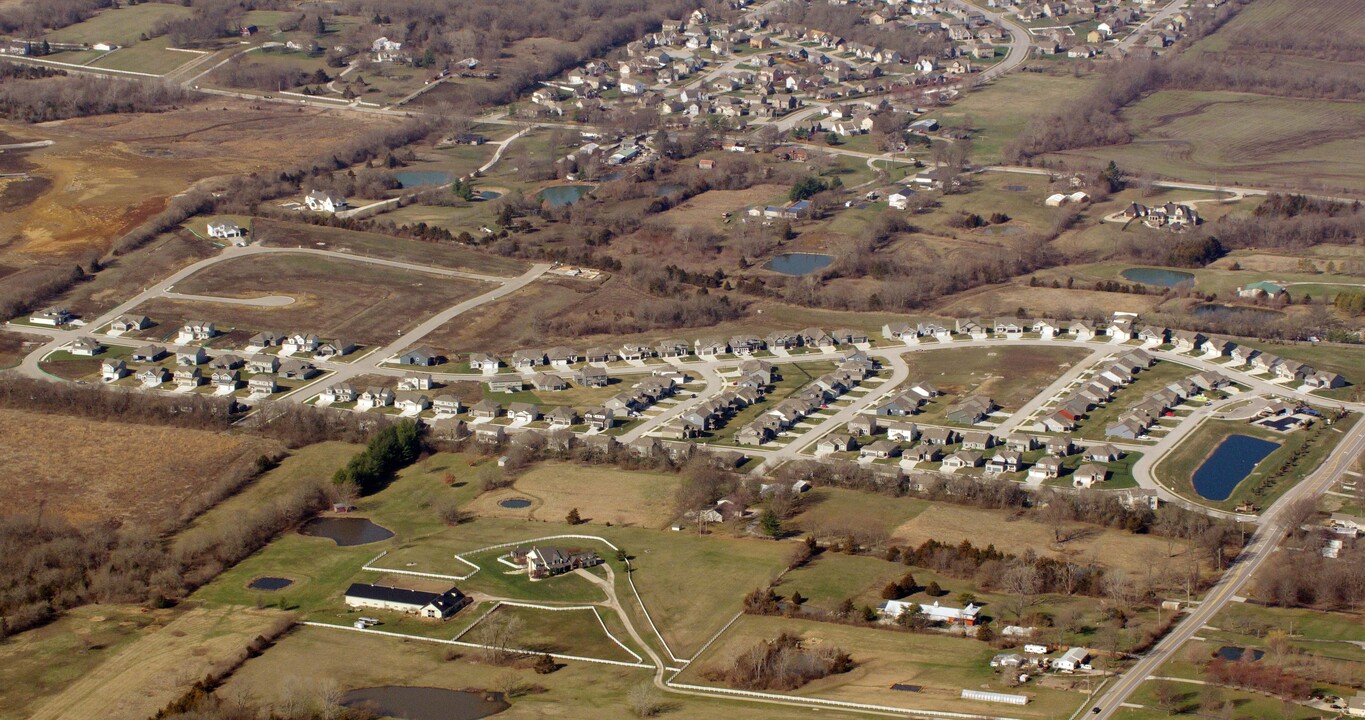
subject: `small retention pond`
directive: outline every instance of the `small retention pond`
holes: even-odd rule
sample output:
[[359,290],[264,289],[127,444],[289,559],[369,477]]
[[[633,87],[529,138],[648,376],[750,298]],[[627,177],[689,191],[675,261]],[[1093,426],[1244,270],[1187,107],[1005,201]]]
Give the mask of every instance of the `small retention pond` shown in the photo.
[[1234,662],[1241,661],[1246,655],[1248,660],[1254,661],[1259,660],[1264,656],[1264,652],[1256,649],[1251,649],[1233,646],[1222,646],[1215,654],[1217,658],[1227,661]]
[[1193,285],[1196,277],[1191,273],[1159,268],[1130,268],[1122,271],[1120,275],[1125,279],[1142,284],[1171,288],[1183,285]]
[[445,185],[453,183],[455,178],[451,174],[440,171],[398,171],[393,174],[403,188],[410,188]]
[[332,540],[339,546],[351,546],[372,543],[393,537],[393,532],[364,518],[348,517],[324,517],[311,520],[301,527],[299,531],[303,535],[328,538]]
[[562,207],[575,203],[592,190],[593,186],[589,185],[564,185],[546,188],[538,193],[537,198],[548,203],[552,207]]
[[1275,320],[1281,317],[1281,313],[1274,310],[1250,307],[1225,305],[1213,303],[1206,303],[1195,306],[1192,310],[1193,315],[1204,317],[1219,317],[1227,319],[1263,321]]
[[532,505],[532,501],[525,498],[509,498],[498,502],[498,506],[509,509],[521,509],[529,507]]
[[255,579],[248,584],[249,589],[272,591],[280,590],[290,585],[294,582],[288,578],[270,577],[261,577]]
[[788,275],[805,275],[825,267],[832,263],[833,258],[827,255],[804,253],[787,253],[775,257],[763,266],[764,268]]
[[379,716],[397,718],[401,720],[477,720],[497,714],[511,707],[499,693],[476,693],[435,688],[387,686],[354,690],[344,694],[339,702],[343,706],[353,708],[365,708],[375,711]]
[[1234,434],[1227,437],[1193,474],[1193,485],[1196,493],[1209,500],[1222,501],[1227,499],[1239,483],[1243,481],[1261,461],[1280,446],[1276,443],[1247,435]]

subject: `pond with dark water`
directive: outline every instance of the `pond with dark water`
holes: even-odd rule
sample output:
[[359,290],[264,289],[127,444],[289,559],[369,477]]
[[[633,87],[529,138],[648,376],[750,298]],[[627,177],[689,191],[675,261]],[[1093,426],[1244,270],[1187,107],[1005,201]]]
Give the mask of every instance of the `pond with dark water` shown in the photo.
[[303,535],[332,539],[338,546],[352,546],[373,543],[393,537],[394,533],[366,518],[350,517],[324,517],[311,520],[302,526],[299,531]]
[[1223,660],[1233,662],[1241,661],[1243,657],[1249,655],[1249,660],[1254,661],[1260,660],[1264,656],[1264,652],[1260,650],[1231,646],[1222,646],[1216,653],[1216,657]]
[[1130,268],[1123,270],[1120,274],[1124,279],[1141,284],[1172,288],[1184,285],[1194,285],[1195,277],[1192,273],[1160,268]]
[[833,258],[827,255],[804,253],[786,253],[775,257],[763,266],[766,269],[789,275],[805,275],[825,267],[832,263]]
[[1194,489],[1201,497],[1214,501],[1225,501],[1234,490],[1254,469],[1258,464],[1280,446],[1276,443],[1247,435],[1233,434],[1224,439],[1213,452],[1195,472],[1193,478]]
[[498,505],[504,508],[513,509],[521,509],[529,507],[532,505],[532,501],[524,498],[509,498],[498,502]]
[[272,577],[261,577],[255,579],[248,584],[249,589],[272,591],[280,590],[292,584],[292,580],[286,578]]
[[1219,317],[1227,319],[1265,321],[1277,320],[1283,315],[1274,310],[1250,307],[1225,305],[1213,303],[1204,303],[1194,307],[1191,311],[1194,315],[1207,318],[1212,317]]
[[546,188],[538,193],[537,198],[542,201],[548,202],[551,207],[562,207],[576,203],[594,188],[590,185],[563,185]]
[[342,706],[350,708],[365,708],[376,712],[379,716],[397,718],[401,720],[479,720],[502,712],[510,707],[500,693],[479,693],[423,687],[386,686],[353,690],[344,694],[339,702]]

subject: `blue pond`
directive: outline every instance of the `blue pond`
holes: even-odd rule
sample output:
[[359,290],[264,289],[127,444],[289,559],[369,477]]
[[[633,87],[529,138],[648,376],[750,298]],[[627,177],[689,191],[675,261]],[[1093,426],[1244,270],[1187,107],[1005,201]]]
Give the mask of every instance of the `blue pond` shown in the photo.
[[438,171],[399,171],[394,173],[395,177],[403,188],[411,188],[443,185],[453,183],[455,178],[449,173]]
[[298,530],[303,535],[332,539],[338,546],[351,546],[372,543],[393,537],[394,533],[383,527],[376,524],[365,518],[353,517],[321,517],[310,520]]
[[1235,434],[1227,437],[1202,464],[1193,476],[1194,489],[1200,496],[1213,501],[1222,501],[1227,499],[1239,483],[1245,479],[1261,461],[1279,447],[1277,443],[1246,435]]
[[830,265],[833,258],[827,255],[803,253],[787,253],[775,257],[763,266],[764,268],[788,275],[802,275],[810,273]]
[[252,589],[272,591],[282,589],[291,585],[293,581],[289,579],[276,577],[258,577],[248,584],[248,588]]
[[563,185],[544,189],[537,195],[538,199],[548,203],[552,207],[562,207],[575,203],[592,189],[592,185]]
[[524,498],[510,498],[498,502],[498,505],[504,508],[513,509],[521,509],[529,507],[532,505],[532,501]]
[[1159,268],[1129,268],[1119,273],[1123,278],[1141,284],[1172,288],[1185,284],[1194,285],[1195,277],[1191,273]]

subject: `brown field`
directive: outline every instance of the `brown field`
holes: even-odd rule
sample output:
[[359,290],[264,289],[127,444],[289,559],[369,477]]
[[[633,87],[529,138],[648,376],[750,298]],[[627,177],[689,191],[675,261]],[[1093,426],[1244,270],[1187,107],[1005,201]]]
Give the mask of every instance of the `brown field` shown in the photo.
[[1088,350],[1067,346],[1047,347],[1032,345],[1011,346],[1002,345],[988,348],[950,348],[908,354],[904,357],[910,368],[909,382],[928,380],[946,394],[956,396],[980,394],[991,398],[1006,410],[1018,408],[1050,384],[1068,368],[1086,357]]
[[[585,522],[657,528],[664,526],[672,519],[673,496],[680,481],[677,476],[669,474],[634,472],[564,463],[543,463],[518,478],[512,488],[480,495],[467,508],[485,516],[562,522],[570,510],[576,508]],[[499,507],[498,502],[511,497],[530,499],[533,504],[524,510]]]
[[[929,538],[954,545],[966,539],[981,547],[991,544],[1007,552],[1022,553],[1027,547],[1039,554],[1054,557],[1073,557],[1082,562],[1090,562],[1134,573],[1145,573],[1152,569],[1159,570],[1168,562],[1166,539],[1145,535],[1136,535],[1116,530],[1090,528],[1078,538],[1060,545],[1055,543],[1052,526],[1026,519],[1014,519],[1002,512],[937,504],[929,507],[893,532],[893,541],[917,546]],[[1175,556],[1169,562],[1179,562],[1186,546],[1178,541],[1174,544]]]
[[25,352],[25,343],[37,340],[37,336],[32,336],[0,330],[0,369],[14,366],[20,362]]
[[1119,311],[1140,313],[1150,311],[1163,300],[1159,295],[1137,295],[1102,292],[1091,290],[1038,287],[1030,287],[1025,283],[983,287],[945,297],[935,309],[947,316],[980,316],[986,319],[998,315],[1013,316],[1018,308],[1025,308],[1027,316],[1066,318]]
[[359,262],[303,255],[272,255],[240,258],[214,265],[177,284],[175,290],[180,293],[243,298],[285,294],[296,299],[293,304],[280,307],[258,307],[207,302],[157,299],[138,309],[171,331],[186,319],[204,317],[235,328],[288,331],[293,327],[328,337],[346,336],[368,345],[382,344],[433,313],[486,290],[488,285],[476,281],[425,274]]
[[350,136],[371,126],[392,122],[381,118],[309,109],[295,112],[253,110],[246,102],[219,98],[165,113],[96,116],[28,126],[0,122],[0,131],[13,136],[17,142],[51,139],[56,144],[30,153],[27,158],[34,165],[33,174],[50,182],[50,189],[23,206],[0,214],[0,237],[15,239],[6,249],[30,261],[107,249],[109,241],[163,208],[167,198],[204,178],[266,170],[303,161],[324,153],[330,139]]
[[218,253],[217,247],[185,230],[179,230],[164,235],[136,251],[108,260],[103,270],[87,281],[78,284],[62,298],[62,303],[79,315],[90,318],[100,315],[137,294],[144,288],[161,280],[188,265]]
[[281,612],[241,608],[192,609],[158,631],[138,640],[67,687],[60,693],[39,704],[29,720],[58,720],[68,718],[102,718],[106,720],[142,720],[153,715],[197,680],[203,678],[214,665],[235,658],[251,640],[285,617]]
[[0,460],[11,474],[7,484],[5,513],[42,507],[76,524],[119,518],[131,523],[151,525],[174,518],[181,503],[223,472],[252,462],[271,447],[265,443],[222,433],[99,421],[0,409]]
[[458,245],[421,242],[372,233],[273,220],[255,219],[256,240],[267,246],[292,247],[303,246],[349,252],[367,256],[500,276],[514,276],[525,272],[529,266],[522,261],[499,257]]
[[722,212],[734,213],[733,221],[737,222],[749,206],[770,201],[787,193],[790,188],[782,185],[757,185],[744,190],[712,190],[696,196],[658,216],[657,219],[670,226],[700,225],[721,228]]

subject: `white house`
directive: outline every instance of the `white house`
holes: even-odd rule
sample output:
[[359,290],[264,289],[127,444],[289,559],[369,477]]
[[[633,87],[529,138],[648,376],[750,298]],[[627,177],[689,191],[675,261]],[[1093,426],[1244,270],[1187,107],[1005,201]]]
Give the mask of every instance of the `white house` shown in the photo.
[[907,600],[887,600],[878,607],[884,616],[895,619],[906,611],[922,613],[930,622],[969,626],[975,626],[981,607],[970,603],[964,608],[940,605],[938,601],[928,604]]
[[323,191],[313,190],[308,193],[304,199],[305,203],[309,210],[317,212],[334,213],[347,206],[347,201],[343,198]]
[[213,323],[204,321],[191,321],[186,323],[179,329],[176,340],[177,344],[186,344],[192,342],[210,340],[217,334]]
[[207,224],[207,233],[210,238],[217,238],[224,239],[241,237],[245,235],[245,230],[235,223],[226,221],[212,222]]
[[1089,657],[1089,652],[1084,648],[1078,647],[1074,647],[1066,651],[1063,656],[1055,660],[1052,665],[1053,668],[1062,671],[1073,672],[1079,669],[1088,669],[1086,662]]
[[401,59],[402,43],[397,42],[390,40],[386,37],[380,37],[372,43],[372,51],[377,62],[392,62]]

